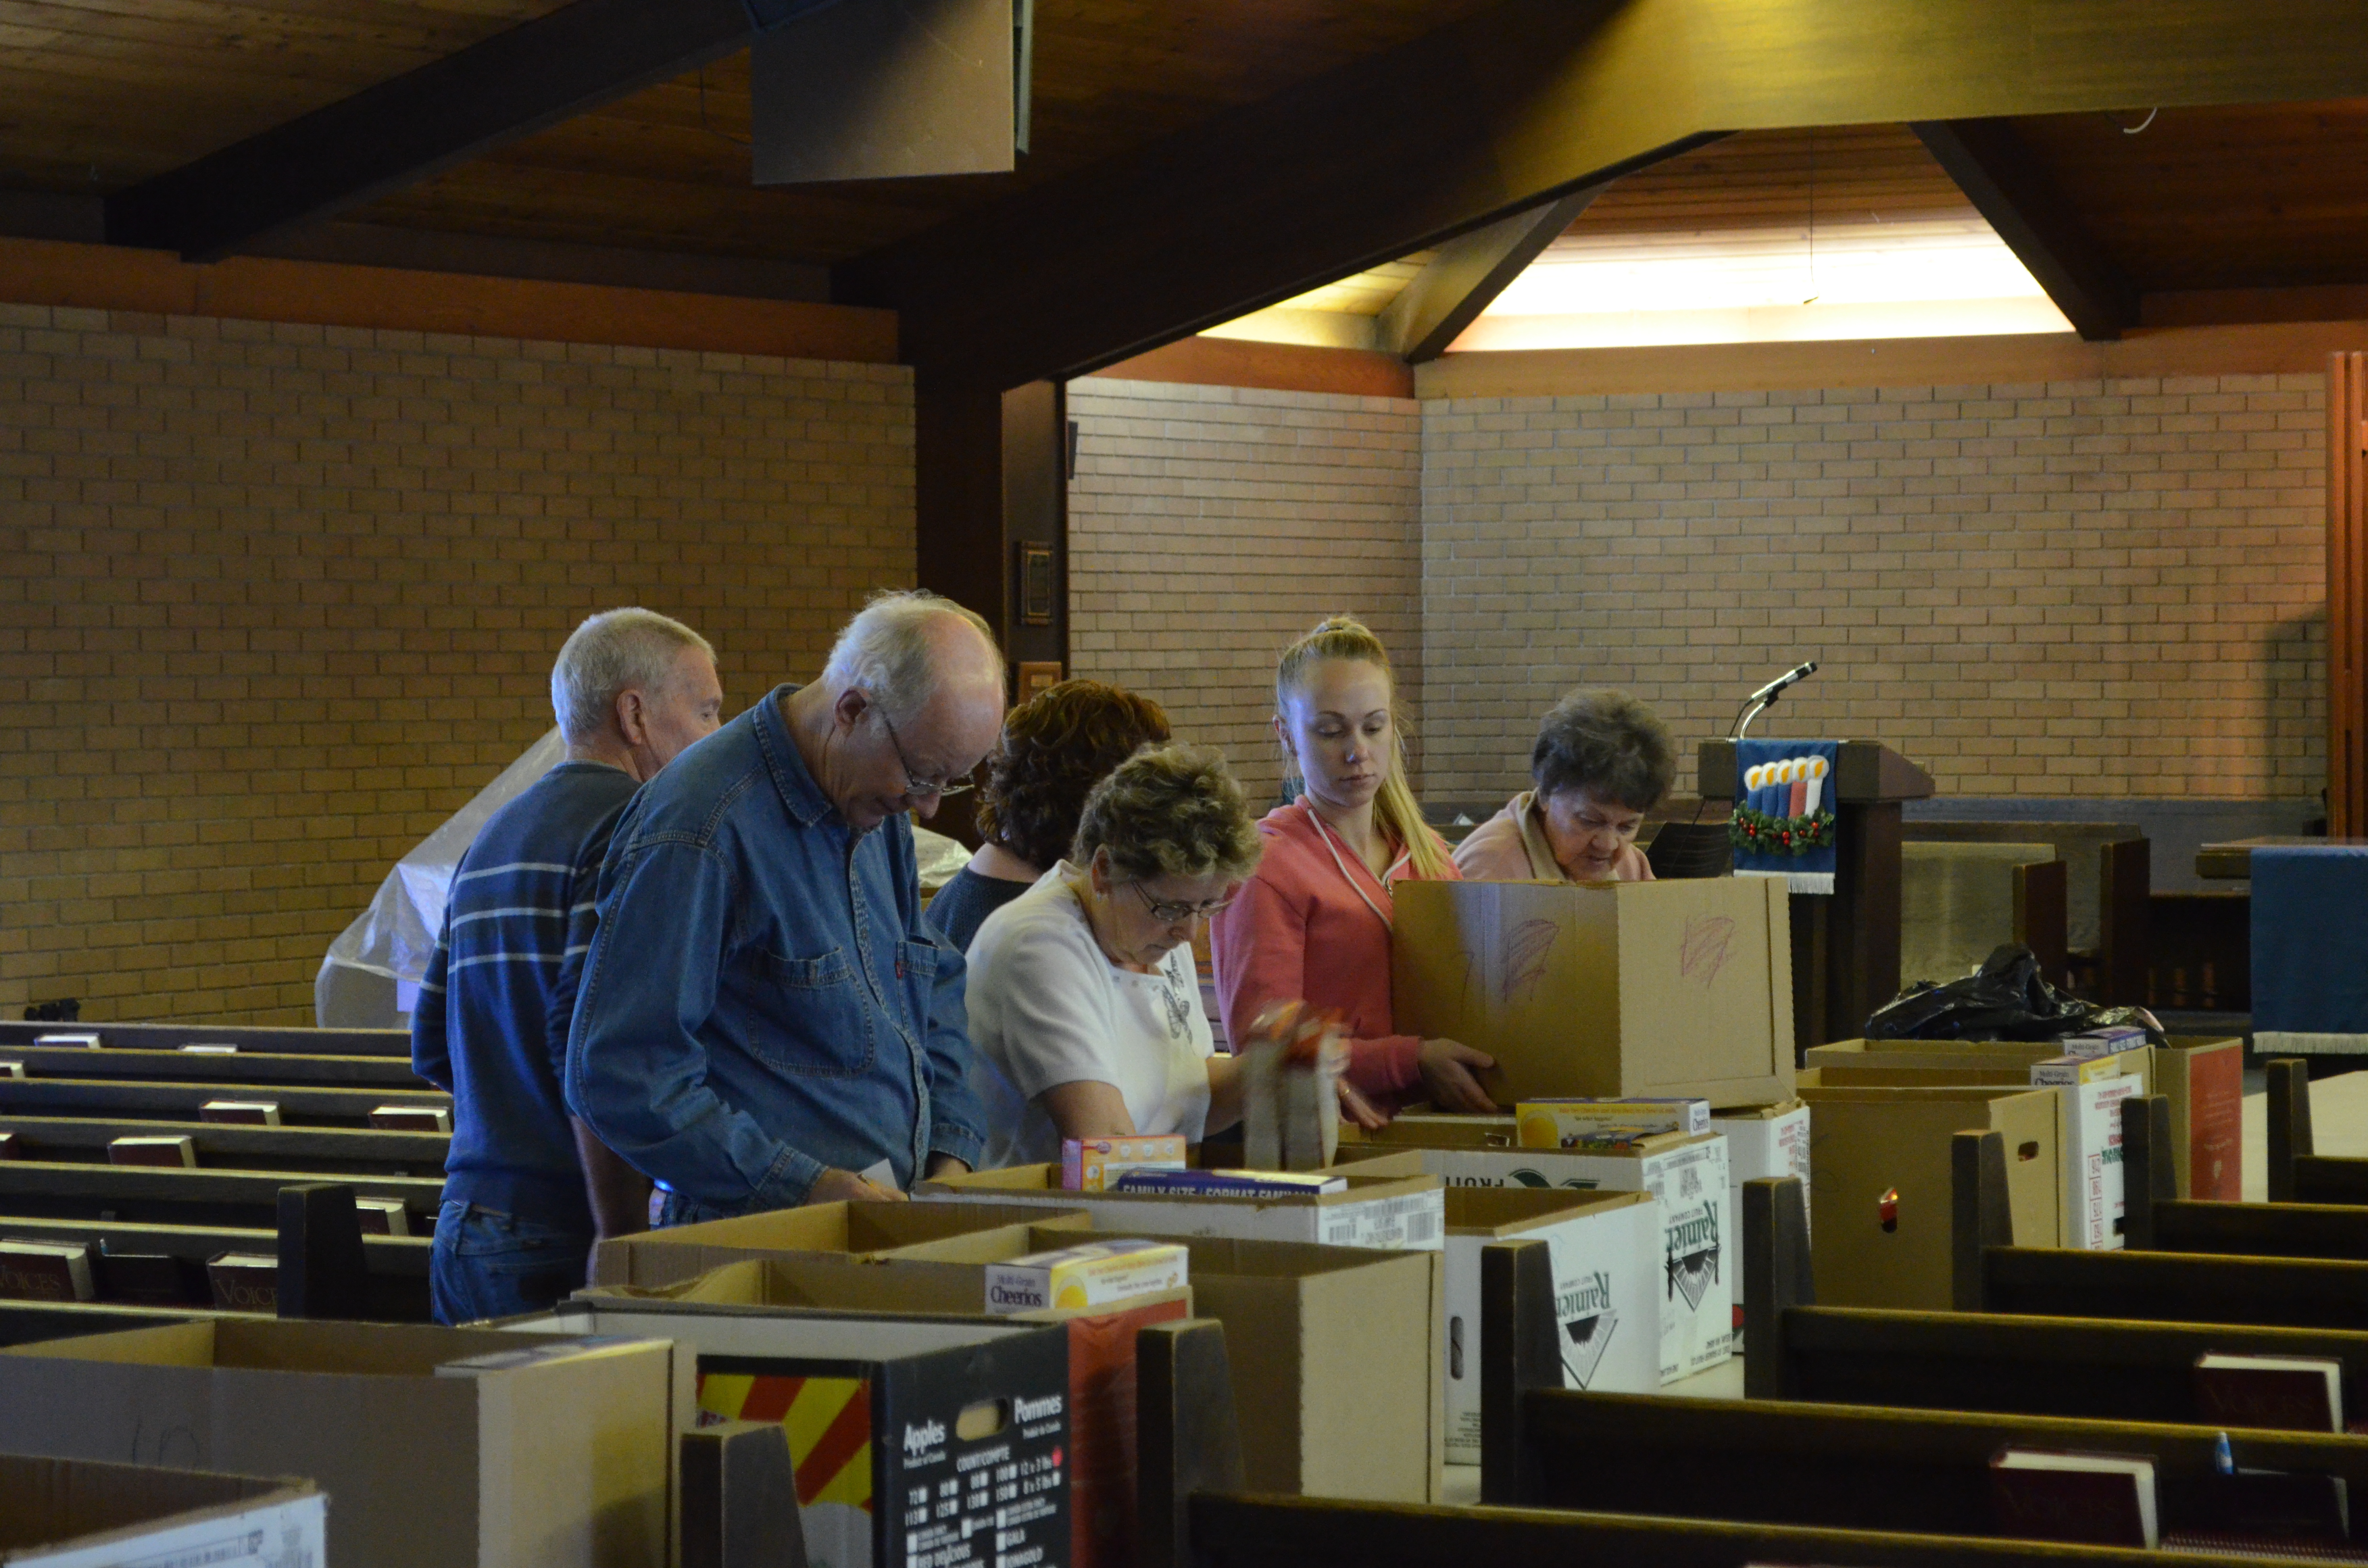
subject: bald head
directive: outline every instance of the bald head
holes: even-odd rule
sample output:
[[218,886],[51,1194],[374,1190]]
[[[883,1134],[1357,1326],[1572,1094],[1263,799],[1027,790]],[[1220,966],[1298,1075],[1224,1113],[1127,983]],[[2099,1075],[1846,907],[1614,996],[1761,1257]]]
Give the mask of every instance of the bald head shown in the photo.
[[868,829],[898,812],[911,810],[925,819],[934,814],[942,786],[963,778],[992,746],[999,731],[1004,703],[1003,657],[983,619],[957,604],[924,590],[878,594],[845,628],[831,653],[821,680],[796,695],[791,709],[809,767],[845,818],[858,829]]

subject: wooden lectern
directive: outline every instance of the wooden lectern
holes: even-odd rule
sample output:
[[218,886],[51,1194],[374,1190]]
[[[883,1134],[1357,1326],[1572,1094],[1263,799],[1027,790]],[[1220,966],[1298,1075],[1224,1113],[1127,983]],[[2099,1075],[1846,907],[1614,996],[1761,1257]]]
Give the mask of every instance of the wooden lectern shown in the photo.
[[[1925,770],[1878,742],[1843,741],[1839,745],[1834,791],[1838,840],[1834,894],[1794,897],[1791,902],[1793,1007],[1796,1050],[1861,1036],[1868,1016],[1897,994],[1900,980],[1902,801],[1932,797],[1934,782]],[[1736,744],[1729,739],[1703,740],[1699,750],[1699,789],[1704,800],[1733,801],[1737,789]]]

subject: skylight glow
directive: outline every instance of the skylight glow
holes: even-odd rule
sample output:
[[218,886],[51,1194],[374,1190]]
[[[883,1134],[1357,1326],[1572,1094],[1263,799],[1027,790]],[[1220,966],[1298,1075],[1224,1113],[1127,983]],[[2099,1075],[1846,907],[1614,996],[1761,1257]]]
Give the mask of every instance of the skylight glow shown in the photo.
[[1505,290],[1452,347],[1461,351],[1849,338],[2067,332],[2072,328],[2025,268],[1979,216],[1969,211],[1817,223],[1813,248],[1807,227],[1561,237]]

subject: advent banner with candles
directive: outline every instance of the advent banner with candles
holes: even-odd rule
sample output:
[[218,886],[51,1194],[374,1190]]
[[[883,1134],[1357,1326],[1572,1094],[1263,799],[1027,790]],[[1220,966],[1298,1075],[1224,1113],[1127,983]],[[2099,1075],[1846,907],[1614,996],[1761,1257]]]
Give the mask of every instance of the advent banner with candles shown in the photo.
[[1836,866],[1835,772],[1839,742],[1744,739],[1737,743],[1738,790],[1730,828],[1736,875],[1783,876],[1793,893],[1833,893]]

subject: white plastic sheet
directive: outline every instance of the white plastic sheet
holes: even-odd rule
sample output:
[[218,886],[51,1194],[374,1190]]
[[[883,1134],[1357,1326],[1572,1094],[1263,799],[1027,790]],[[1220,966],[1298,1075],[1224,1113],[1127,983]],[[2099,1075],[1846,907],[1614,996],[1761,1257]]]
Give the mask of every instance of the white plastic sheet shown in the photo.
[[565,744],[555,726],[396,864],[382,881],[367,910],[332,941],[316,981],[316,1021],[321,1028],[403,1028],[440,932],[450,885],[463,855],[492,814],[540,779],[565,756]]

